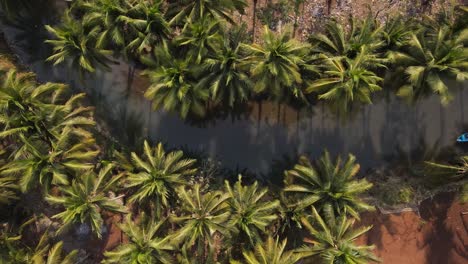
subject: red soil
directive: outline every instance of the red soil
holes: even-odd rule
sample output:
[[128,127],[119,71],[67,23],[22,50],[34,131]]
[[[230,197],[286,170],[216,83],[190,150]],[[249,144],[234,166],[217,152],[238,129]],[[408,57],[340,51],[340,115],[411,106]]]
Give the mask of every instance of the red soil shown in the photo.
[[373,225],[373,227],[366,236],[360,239],[360,243],[373,244],[376,246],[374,253],[385,263],[398,264],[414,263],[419,264],[432,263],[457,264],[468,263],[468,214],[463,215],[463,212],[468,212],[468,203],[462,204],[456,200],[455,196],[451,194],[442,194],[423,202],[420,207],[420,216],[415,212],[405,212],[398,214],[393,214],[385,215],[375,212],[362,215],[362,225]]

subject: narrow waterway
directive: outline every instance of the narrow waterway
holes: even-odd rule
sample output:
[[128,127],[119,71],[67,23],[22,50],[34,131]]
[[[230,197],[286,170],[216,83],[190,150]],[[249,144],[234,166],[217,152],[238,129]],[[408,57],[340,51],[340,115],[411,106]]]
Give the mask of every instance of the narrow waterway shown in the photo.
[[[260,118],[258,114],[258,103],[251,103],[249,115],[238,119],[217,119],[202,126],[191,124],[180,119],[177,115],[160,111],[151,111],[149,102],[142,95],[148,84],[143,78],[136,76],[130,96],[126,96],[127,78],[127,65],[123,62],[112,66],[112,72],[99,72],[81,81],[78,74],[61,65],[56,67],[42,61],[29,63],[30,70],[36,73],[40,82],[53,81],[68,83],[75,89],[92,94],[99,115],[111,117],[112,120],[122,120],[127,106],[127,114],[134,122],[123,121],[110,126],[128,126],[129,134],[146,136],[154,142],[161,141],[172,147],[182,147],[195,151],[201,151],[222,162],[224,166],[232,168],[246,168],[253,172],[267,173],[274,164],[303,153],[316,157],[326,148],[333,154],[354,153],[364,168],[374,167],[384,165],[395,158],[400,158],[412,152],[428,150],[435,147],[442,148],[455,145],[456,137],[467,129],[468,107],[464,106],[468,98],[468,92],[462,90],[462,84],[456,83],[449,84],[455,99],[447,106],[441,107],[438,96],[434,96],[420,101],[414,107],[392,96],[389,100],[380,100],[358,112],[350,119],[345,122],[341,122],[320,104],[306,111],[298,112],[282,105],[279,112],[277,104],[263,103]],[[12,45],[23,63],[28,61],[28,55]],[[3,27],[8,39],[13,39],[16,32]]]

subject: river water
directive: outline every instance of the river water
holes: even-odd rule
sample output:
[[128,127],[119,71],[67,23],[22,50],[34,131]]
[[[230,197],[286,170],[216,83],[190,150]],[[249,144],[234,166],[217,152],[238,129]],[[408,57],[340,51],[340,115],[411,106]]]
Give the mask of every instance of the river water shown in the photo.
[[[354,153],[362,167],[367,168],[386,165],[391,160],[402,157],[416,150],[424,150],[454,146],[457,136],[467,129],[468,107],[463,103],[467,100],[468,92],[460,89],[467,84],[449,84],[455,99],[448,105],[442,108],[436,95],[422,100],[412,106],[395,97],[385,100],[379,100],[372,105],[367,106],[345,122],[340,121],[320,104],[306,111],[301,111],[298,116],[295,110],[282,106],[278,114],[277,104],[263,103],[260,118],[258,114],[258,104],[252,102],[250,114],[240,119],[218,119],[203,126],[187,123],[174,114],[161,111],[151,111],[149,102],[142,95],[148,84],[142,77],[136,77],[130,96],[125,95],[127,84],[127,65],[123,62],[112,66],[112,72],[98,72],[82,81],[76,72],[67,69],[64,65],[53,66],[40,60],[28,63],[30,70],[36,73],[40,82],[57,81],[69,84],[75,89],[94,94],[94,104],[100,106],[96,110],[98,115],[110,117],[114,120],[121,120],[127,106],[128,115],[138,122],[121,122],[115,121],[109,125],[120,127],[128,125],[128,134],[142,134],[154,142],[161,141],[171,147],[182,147],[195,151],[201,151],[222,162],[223,166],[230,168],[244,168],[257,173],[267,173],[273,165],[284,160],[293,159],[299,154],[306,154],[315,158],[326,148],[333,154]],[[13,44],[13,47],[23,63],[29,60],[27,54]],[[17,33],[4,26],[7,38],[11,41]]]

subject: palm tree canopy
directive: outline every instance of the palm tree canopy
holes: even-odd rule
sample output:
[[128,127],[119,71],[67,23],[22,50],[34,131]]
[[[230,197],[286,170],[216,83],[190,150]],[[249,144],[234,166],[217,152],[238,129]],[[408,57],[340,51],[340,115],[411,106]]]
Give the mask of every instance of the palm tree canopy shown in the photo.
[[242,186],[242,178],[240,175],[237,181],[232,188],[228,181],[225,181],[225,188],[230,197],[227,201],[231,208],[231,217],[228,224],[238,229],[248,237],[251,244],[253,245],[261,239],[261,235],[265,230],[277,217],[275,213],[279,206],[279,200],[268,201],[264,200],[265,196],[269,190],[265,188],[259,190],[257,181],[253,184],[248,186]]
[[301,157],[299,163],[291,170],[285,172],[285,177],[284,181],[285,185],[284,191],[288,194],[293,194],[296,200],[293,206],[304,209],[312,205],[316,206],[322,213],[326,214],[327,220],[335,217],[335,215],[351,215],[356,218],[359,218],[359,211],[372,209],[373,207],[359,200],[359,195],[368,190],[373,186],[366,179],[356,180],[354,178],[359,170],[360,166],[355,163],[356,159],[351,153],[343,165],[340,157],[333,163],[327,150],[322,157],[313,166],[306,157]]
[[83,223],[90,224],[93,231],[100,239],[102,234],[103,219],[101,215],[104,210],[112,212],[126,213],[126,208],[113,199],[107,196],[109,191],[111,191],[123,175],[113,175],[112,170],[113,166],[110,164],[101,169],[97,175],[94,171],[89,171],[72,181],[71,185],[60,187],[61,196],[57,196],[47,195],[46,200],[50,203],[64,206],[64,211],[53,216],[53,218],[62,219],[63,225],[58,231],[59,233],[65,230],[73,224],[78,222]]
[[181,1],[174,1],[169,5],[168,12],[172,18],[170,21],[171,24],[179,23],[183,21],[196,21],[205,17],[217,19],[224,19],[230,22],[234,22],[229,15],[230,12],[236,10],[240,11],[242,13],[247,4],[245,0],[183,0]]
[[398,67],[402,67],[407,78],[405,84],[398,90],[398,95],[413,102],[429,94],[439,94],[442,105],[450,102],[452,98],[449,88],[445,82],[447,78],[454,78],[458,81],[462,81],[468,79],[468,50],[463,44],[468,38],[467,30],[462,31],[459,35],[449,39],[450,28],[446,27],[440,27],[436,32],[428,32],[422,31],[418,33],[412,33],[401,51],[391,52],[389,55],[390,60]]
[[211,191],[206,193],[202,193],[200,184],[195,184],[192,189],[187,190],[186,188],[180,187],[177,192],[179,196],[181,204],[182,214],[181,216],[171,216],[171,220],[172,222],[181,224],[181,228],[174,233],[174,239],[177,241],[184,241],[184,244],[191,246],[196,242],[200,243],[206,241],[211,245],[213,245],[213,236],[216,231],[222,234],[228,234],[230,228],[226,225],[230,215],[229,209],[229,205],[227,204],[228,194],[224,194],[219,191]]
[[238,264],[242,263],[251,264],[296,264],[302,259],[301,255],[296,253],[292,250],[290,251],[286,251],[287,240],[280,242],[278,238],[274,239],[273,237],[269,236],[265,242],[261,243],[257,243],[256,247],[254,252],[243,252],[245,262],[231,261],[231,264]]
[[162,0],[150,1],[139,0],[128,12],[128,17],[125,17],[128,23],[134,24],[135,36],[129,42],[126,48],[127,49],[126,53],[134,54],[138,56],[145,53],[149,53],[159,44],[169,38],[171,34],[168,22],[164,18],[162,7]]
[[214,52],[207,55],[201,66],[201,72],[204,77],[199,81],[197,85],[203,87],[209,87],[211,95],[213,101],[225,103],[231,107],[237,104],[247,101],[250,95],[252,85],[248,73],[248,69],[243,61],[243,51],[241,48],[241,37],[244,27],[240,27],[233,33],[225,37],[220,47]]
[[313,224],[306,218],[302,218],[302,223],[309,232],[312,237],[310,241],[312,245],[303,247],[297,251],[304,257],[313,256],[319,256],[323,263],[342,264],[363,264],[371,262],[379,262],[380,260],[372,254],[373,246],[359,246],[354,243],[356,239],[370,230],[372,226],[363,227],[356,229],[351,229],[355,220],[348,220],[344,214],[335,220],[325,222],[313,206],[312,210],[313,214]]
[[142,158],[135,153],[131,153],[131,162],[133,165],[133,170],[128,172],[125,186],[134,190],[133,194],[129,198],[129,202],[137,202],[142,204],[153,203],[158,208],[164,208],[170,205],[169,199],[175,194],[174,189],[178,186],[187,184],[186,177],[194,175],[198,170],[194,167],[196,159],[183,159],[183,151],[166,152],[160,142],[155,148],[151,147],[146,140],[144,143],[144,153]]
[[258,93],[267,92],[277,99],[290,97],[303,98],[303,93],[298,87],[303,81],[300,72],[300,67],[304,62],[305,55],[307,54],[308,46],[307,44],[300,43],[291,38],[289,31],[286,31],[278,35],[272,32],[269,28],[265,26],[262,44],[242,45],[250,55],[245,60],[251,65],[251,74],[255,81],[254,91]]
[[376,56],[368,53],[367,46],[362,46],[360,51],[357,56],[353,59],[345,57],[333,57],[324,59],[324,72],[319,79],[310,83],[306,90],[307,93],[318,93],[318,98],[332,102],[331,105],[338,113],[346,113],[354,103],[368,104],[372,103],[372,94],[382,89],[380,85],[382,80],[372,69],[378,67],[385,67]]
[[128,238],[128,243],[120,245],[114,250],[105,252],[104,254],[106,258],[102,263],[136,263],[140,264],[153,263],[159,263],[168,264],[173,263],[172,256],[168,253],[176,248],[170,242],[171,237],[161,233],[162,228],[165,224],[165,220],[156,221],[154,218],[150,218],[143,214],[139,216],[140,219],[138,225],[133,221],[130,213],[126,218],[125,224],[118,225]]
[[100,28],[96,27],[89,29],[76,20],[67,12],[64,16],[62,24],[56,27],[46,26],[47,30],[54,36],[54,39],[45,41],[53,46],[53,54],[46,60],[53,62],[55,66],[66,61],[71,61],[72,67],[79,69],[82,72],[95,72],[97,68],[109,69],[108,65],[110,61],[109,56],[112,55],[112,51],[106,49],[100,48],[98,44],[100,31]]
[[206,102],[209,97],[209,90],[205,87],[201,87],[197,85],[192,66],[190,60],[174,57],[167,47],[155,50],[156,58],[160,63],[157,67],[144,71],[144,74],[150,77],[151,85],[145,93],[145,97],[152,101],[154,110],[162,108],[167,111],[173,111],[179,113],[182,118],[186,118],[190,114],[199,117],[203,117],[206,112],[205,106]]
[[21,141],[24,145],[17,152],[13,160],[3,166],[0,171],[0,175],[7,176],[20,176],[19,184],[23,192],[29,191],[38,185],[42,186],[47,194],[52,185],[64,185],[69,184],[70,176],[73,172],[87,170],[93,168],[93,161],[100,151],[95,148],[95,142],[89,133],[90,132],[66,126],[56,138],[52,138],[51,141],[44,141],[32,138],[26,138],[21,135]]

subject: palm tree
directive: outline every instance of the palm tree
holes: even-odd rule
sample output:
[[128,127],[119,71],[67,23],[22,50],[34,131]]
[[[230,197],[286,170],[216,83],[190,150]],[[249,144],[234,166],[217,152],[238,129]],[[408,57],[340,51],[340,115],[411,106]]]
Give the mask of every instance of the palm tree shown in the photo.
[[373,70],[377,67],[384,67],[376,56],[368,53],[366,46],[362,46],[360,51],[357,56],[353,59],[345,57],[333,57],[324,59],[324,71],[321,78],[312,82],[306,89],[306,93],[318,93],[318,98],[325,100],[330,101],[333,109],[339,113],[346,114],[355,103],[368,104],[372,103],[371,95],[376,92],[382,89],[379,84],[383,79],[379,77]]
[[20,135],[27,137],[34,135],[51,142],[63,128],[67,126],[73,126],[77,129],[86,127],[95,124],[92,117],[92,107],[85,107],[81,105],[81,100],[85,94],[77,94],[69,98],[63,95],[67,90],[66,86],[62,84],[49,83],[37,85],[33,79],[34,75],[31,73],[23,73],[19,74],[14,70],[10,70],[7,74],[3,83],[0,87],[0,106],[4,111],[0,111],[0,122],[3,126],[3,130],[0,134],[0,138],[12,137],[17,140]]
[[278,238],[274,239],[273,237],[269,236],[267,240],[263,243],[258,243],[255,247],[255,252],[243,252],[244,260],[243,262],[231,261],[231,264],[238,264],[242,263],[251,264],[295,264],[299,262],[303,257],[299,254],[295,253],[294,250],[286,251],[287,241],[288,240],[284,240],[280,243]]
[[412,33],[402,50],[390,53],[389,57],[396,67],[402,67],[407,78],[406,84],[399,88],[398,95],[413,102],[424,96],[434,93],[439,95],[442,104],[447,104],[452,100],[452,96],[445,82],[447,78],[454,78],[458,81],[462,81],[468,78],[468,67],[466,64],[468,57],[468,53],[463,43],[466,39],[466,34],[450,37],[450,29],[447,27],[441,27],[435,33],[428,32]]
[[71,264],[76,263],[77,259],[78,250],[74,250],[66,254],[63,251],[63,242],[61,241],[58,242],[51,247],[50,247],[48,235],[46,232],[41,238],[32,255],[29,263],[38,264]]
[[83,27],[97,32],[97,40],[96,44],[98,48],[110,50],[121,51],[126,48],[131,38],[135,33],[135,24],[140,25],[144,25],[145,21],[131,20],[128,15],[129,10],[133,7],[133,1],[115,0],[104,0],[88,1],[80,1],[73,7],[84,13],[83,18]]
[[[431,177],[431,181],[438,184],[449,182],[458,182],[463,181],[468,178],[468,156],[461,156],[458,160],[456,164],[446,164],[429,161],[425,161],[426,168],[425,166],[424,174]],[[462,201],[468,201],[468,195],[467,188],[463,186],[462,191]]]
[[186,177],[194,175],[198,170],[194,167],[196,159],[183,159],[183,151],[177,151],[166,153],[160,142],[155,148],[151,148],[148,142],[144,141],[144,155],[141,159],[136,153],[131,153],[131,162],[134,168],[128,172],[125,187],[130,188],[134,191],[130,197],[128,202],[136,202],[145,206],[149,206],[156,210],[156,216],[161,217],[162,209],[169,207],[171,199],[175,193],[175,188],[186,183]]
[[[312,238],[306,242],[313,244],[309,246],[305,246],[297,251],[304,257],[314,256],[318,256],[322,263],[331,263],[335,264],[342,263],[349,264],[360,263],[379,262],[380,260],[371,253],[374,246],[359,246],[354,244],[355,240],[373,227],[367,226],[356,229],[351,229],[355,221],[347,219],[345,215],[342,215],[332,221],[325,222],[313,206],[312,210],[313,214],[313,224],[306,218],[302,218],[302,223],[310,233]],[[318,227],[314,228],[314,223]]]
[[69,183],[70,174],[76,171],[81,171],[88,170],[94,167],[93,162],[99,151],[95,149],[95,142],[88,132],[67,126],[62,131],[58,136],[51,141],[44,141],[33,138],[20,137],[21,142],[25,145],[19,149],[15,155],[14,159],[2,167],[0,171],[0,175],[9,177],[20,176],[19,184],[21,191],[26,192],[38,186],[42,186],[47,194],[52,185],[65,185]]
[[174,241],[183,241],[185,246],[189,248],[196,244],[197,256],[201,259],[208,261],[209,252],[204,251],[206,243],[211,251],[214,245],[214,234],[219,233],[224,235],[228,235],[230,229],[227,225],[230,216],[229,207],[227,200],[229,196],[219,191],[211,191],[206,193],[202,193],[200,184],[195,184],[192,189],[188,190],[181,186],[177,192],[179,196],[181,204],[182,215],[178,216],[174,215],[170,218],[173,223],[180,224],[181,228],[174,234]]
[[76,20],[72,18],[70,14],[66,12],[62,24],[57,27],[46,26],[47,30],[56,38],[54,39],[45,41],[53,46],[53,54],[46,60],[54,62],[54,66],[69,60],[71,61],[72,67],[79,69],[81,73],[86,72],[95,72],[97,68],[109,69],[108,63],[110,62],[109,56],[112,55],[112,51],[105,49],[99,47],[98,43],[99,39],[100,29],[96,27],[89,29]]
[[0,231],[0,263],[23,264],[69,264],[76,263],[76,256],[79,251],[74,250],[66,254],[62,251],[63,246],[63,242],[61,241],[50,247],[49,240],[49,236],[47,232],[41,236],[35,248],[32,248],[22,241],[22,235],[24,227],[30,224],[31,220],[27,221],[18,228],[17,233],[11,232],[10,230],[4,229]]
[[105,211],[117,213],[126,213],[126,208],[115,200],[115,198],[109,198],[106,193],[112,190],[120,179],[122,175],[113,175],[112,171],[113,165],[109,164],[101,169],[98,174],[91,170],[78,177],[72,181],[71,185],[60,187],[61,196],[55,196],[49,195],[45,198],[49,203],[63,206],[64,211],[53,216],[53,218],[57,218],[61,220],[64,225],[57,230],[59,233],[64,231],[72,225],[78,222],[90,225],[93,232],[100,238],[102,237],[102,227],[104,222],[101,214]]
[[335,217],[335,215],[351,215],[356,218],[359,218],[359,211],[373,209],[373,207],[359,200],[358,196],[372,187],[372,184],[365,180],[353,180],[359,170],[360,166],[355,163],[355,158],[351,153],[343,165],[340,157],[338,157],[334,165],[327,150],[315,165],[312,165],[306,157],[301,157],[298,164],[291,170],[285,172],[285,177],[284,181],[285,185],[284,192],[294,195],[296,201],[293,205],[303,209],[315,205],[321,212],[325,214],[327,220]]
[[250,55],[246,59],[251,65],[251,73],[252,77],[255,81],[254,90],[258,93],[266,92],[276,99],[295,97],[296,98],[303,98],[303,92],[297,87],[303,82],[300,72],[300,67],[304,62],[304,56],[306,55],[308,47],[306,44],[302,44],[291,38],[290,33],[286,31],[278,35],[274,34],[269,28],[265,26],[264,32],[262,40],[262,44],[242,45]]
[[0,204],[8,204],[13,200],[17,199],[16,192],[18,188],[18,187],[15,183],[16,178],[12,177],[0,177]]
[[242,31],[246,27],[239,27],[236,32],[225,37],[222,45],[213,53],[209,53],[201,66],[201,72],[204,77],[199,81],[198,86],[210,88],[211,97],[214,102],[221,102],[225,105],[229,105],[231,108],[240,103],[247,101],[250,96],[252,84],[248,75],[248,70],[242,60],[244,55],[240,47]]
[[163,42],[171,36],[170,29],[167,21],[165,20],[162,9],[162,0],[150,1],[138,1],[128,12],[129,23],[135,24],[134,28],[138,29],[137,30],[135,38],[129,42],[126,48],[130,51],[126,52],[138,55],[152,52],[155,46]]
[[155,51],[158,62],[146,60],[146,63],[150,63],[152,69],[147,70],[143,73],[150,78],[151,85],[145,93],[145,97],[152,101],[154,110],[162,108],[167,111],[173,111],[178,112],[181,117],[184,118],[191,114],[197,117],[203,117],[206,112],[205,106],[209,95],[209,90],[204,87],[197,86],[192,66],[190,61],[186,59],[177,58],[165,47]]
[[122,244],[115,249],[104,253],[105,257],[103,263],[166,263],[168,264],[173,263],[172,258],[168,251],[171,251],[175,249],[170,240],[170,236],[165,235],[161,231],[165,223],[164,219],[157,221],[153,218],[147,218],[144,214],[140,215],[140,222],[137,224],[133,221],[131,215],[127,215],[125,223],[119,226],[128,238],[128,243]]
[[388,20],[385,24],[382,30],[382,37],[384,41],[383,49],[388,50],[398,50],[404,46],[414,28],[412,21],[399,16],[397,17],[393,17]]
[[350,30],[345,30],[341,24],[335,21],[331,21],[326,24],[324,33],[312,34],[309,39],[309,41],[314,48],[314,53],[322,53],[328,57],[339,57],[343,56],[353,59],[361,50],[363,46],[367,46],[366,50],[372,54],[382,47],[384,43],[381,38],[382,30],[382,26],[378,26],[376,22],[372,18],[368,17],[367,19],[360,21],[353,19],[349,20]]
[[236,10],[243,12],[243,10],[247,5],[246,0],[193,0],[195,1],[187,0],[183,0],[181,1],[175,1],[169,5],[168,10],[170,17],[172,14],[172,19],[170,20],[170,24],[175,24],[179,23],[183,21],[196,21],[202,18],[207,18],[224,19],[229,22],[233,23],[233,21],[229,15],[230,12]]
[[220,31],[220,26],[218,21],[211,19],[203,18],[193,23],[192,22],[188,22],[182,33],[176,40],[176,44],[180,47],[187,47],[188,52],[187,54],[196,64],[200,64],[205,56],[210,53],[212,54],[215,53],[218,48],[221,37],[219,33]]
[[225,181],[225,188],[230,197],[227,201],[231,208],[231,218],[229,221],[229,225],[234,227],[240,231],[242,237],[247,237],[251,245],[255,245],[261,238],[262,233],[264,233],[266,228],[278,217],[275,213],[280,204],[278,200],[268,201],[263,199],[269,190],[266,188],[258,190],[258,181],[249,186],[242,186],[242,178],[240,175],[238,180],[232,188],[228,181]]

